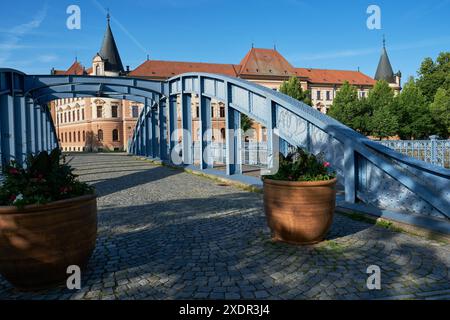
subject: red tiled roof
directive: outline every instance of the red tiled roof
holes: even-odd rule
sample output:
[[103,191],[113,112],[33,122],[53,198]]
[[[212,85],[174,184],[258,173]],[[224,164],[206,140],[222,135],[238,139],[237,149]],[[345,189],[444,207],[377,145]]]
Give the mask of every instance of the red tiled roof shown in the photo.
[[342,84],[347,80],[350,84],[357,85],[375,85],[376,81],[370,77],[362,73],[357,71],[339,70],[315,69],[301,68],[296,68],[297,76],[304,77],[308,78],[311,83],[324,84]]
[[170,61],[148,60],[129,73],[129,76],[147,77],[164,78],[169,78],[183,73],[194,72],[198,72],[213,73],[237,77],[240,69],[240,65],[226,64],[203,63],[193,62],[180,62]]
[[54,74],[57,75],[83,75],[84,73],[84,67],[77,61],[75,61],[66,71],[62,70],[54,70]]
[[240,63],[241,67],[240,75],[244,75],[271,76],[291,76],[295,75],[295,68],[277,51],[273,49],[252,48],[246,55]]

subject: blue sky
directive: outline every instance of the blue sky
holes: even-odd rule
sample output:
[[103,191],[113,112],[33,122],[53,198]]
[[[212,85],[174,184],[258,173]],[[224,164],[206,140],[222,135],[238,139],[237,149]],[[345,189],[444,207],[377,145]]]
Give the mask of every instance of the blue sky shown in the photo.
[[[84,64],[89,66],[93,57],[100,47],[106,23],[105,8],[109,8],[112,16],[111,24],[124,64],[134,68],[144,61],[148,53],[151,59],[227,63],[239,63],[251,46],[271,48],[276,44],[277,49],[296,67],[326,68],[355,70],[359,67],[362,72],[373,76],[378,62],[383,34],[386,35],[388,51],[394,70],[401,70],[405,78],[415,74],[422,60],[426,57],[436,58],[440,51],[450,51],[450,0],[416,1],[398,0],[394,1],[336,0],[313,1],[303,0],[146,0],[113,1],[97,0],[69,1],[59,0],[17,0],[13,1],[2,1],[0,15],[0,67],[16,68],[28,73],[48,73],[52,67],[65,70],[74,60],[75,56]],[[381,30],[370,30],[366,27],[367,7],[373,3],[381,8]],[[81,30],[70,30],[66,27],[67,7],[74,4],[81,8]]]

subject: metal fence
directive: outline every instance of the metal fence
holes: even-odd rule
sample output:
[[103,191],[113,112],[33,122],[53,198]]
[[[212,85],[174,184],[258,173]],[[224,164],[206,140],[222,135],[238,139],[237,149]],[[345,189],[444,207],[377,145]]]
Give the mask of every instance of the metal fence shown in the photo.
[[388,141],[378,141],[383,145],[403,154],[428,163],[446,168],[450,168],[450,140],[437,140],[437,136],[433,136],[428,140],[410,140]]

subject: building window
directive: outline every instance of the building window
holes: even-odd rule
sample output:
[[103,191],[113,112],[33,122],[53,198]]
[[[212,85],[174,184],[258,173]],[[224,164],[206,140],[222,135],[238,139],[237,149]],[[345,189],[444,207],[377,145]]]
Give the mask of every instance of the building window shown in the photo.
[[317,95],[317,100],[321,100],[321,91],[318,90],[316,93]]
[[84,113],[84,109],[81,110],[82,119],[83,121],[85,117]]
[[81,140],[81,135],[79,130],[77,134],[78,140],[79,143]]
[[97,134],[98,136],[98,141],[103,141],[103,130],[101,129],[99,129]]
[[220,132],[221,130],[221,137],[223,141],[225,138],[225,129],[223,128],[221,128]]
[[87,139],[86,138],[85,131],[82,132],[83,142]]
[[69,110],[68,115],[68,122],[71,122],[71,113]]
[[196,107],[196,117],[199,118],[200,116],[200,112],[199,107]]
[[139,110],[138,106],[134,106],[130,107],[132,108],[132,117],[134,118],[138,118],[139,116]]
[[364,91],[363,90],[360,94],[361,98],[365,98],[366,96],[366,92]]
[[69,142],[72,142],[72,135],[70,131],[69,134]]
[[112,119],[113,118],[117,118],[118,116],[118,106],[114,105],[111,108]]
[[97,106],[97,118],[102,118],[103,111],[103,107],[101,106]]
[[76,116],[75,118],[76,114],[75,109],[72,113],[72,118],[75,123],[76,120]]
[[80,110],[77,110],[77,121],[80,121]]
[[64,136],[64,141],[67,142],[68,141],[67,136],[67,132],[64,133],[65,138]]
[[220,107],[220,117],[223,118],[225,117],[225,107]]
[[96,72],[95,73],[96,75],[100,75],[100,67],[98,64],[96,67]]
[[118,130],[116,129],[115,128],[112,132],[112,140],[115,141],[119,141],[119,139]]
[[214,118],[214,108],[215,107],[211,106],[211,117]]
[[331,100],[331,93],[332,92],[328,91],[326,93],[326,98],[328,101]]

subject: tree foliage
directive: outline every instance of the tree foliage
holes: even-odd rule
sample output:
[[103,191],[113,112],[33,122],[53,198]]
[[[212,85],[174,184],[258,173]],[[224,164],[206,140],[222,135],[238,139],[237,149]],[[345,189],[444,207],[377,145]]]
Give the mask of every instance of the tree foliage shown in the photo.
[[450,134],[450,90],[446,90],[445,88],[439,88],[436,93],[434,100],[434,102],[430,105],[430,109],[431,115],[436,124],[436,133],[443,137],[448,137]]
[[309,91],[307,90],[303,90],[299,81],[298,78],[293,76],[288,80],[283,82],[281,86],[280,87],[280,92],[290,96],[291,97],[305,103],[305,104],[310,105],[312,104]]
[[397,103],[396,103],[399,126],[398,133],[401,139],[407,140],[412,139],[428,139],[429,136],[433,134],[433,123],[428,102],[414,79],[411,77],[405,85],[401,93],[396,97]]
[[432,58],[426,58],[422,63],[418,72],[419,78],[417,83],[429,103],[433,102],[438,89],[446,83],[448,86],[450,82],[449,78],[450,72],[450,52],[442,52],[434,62]]
[[357,88],[351,85],[346,81],[339,91],[338,91],[328,114],[339,121],[363,134],[368,134],[368,119],[370,112],[366,99],[358,99],[358,95]]

